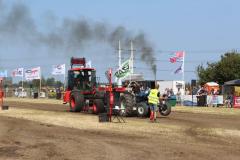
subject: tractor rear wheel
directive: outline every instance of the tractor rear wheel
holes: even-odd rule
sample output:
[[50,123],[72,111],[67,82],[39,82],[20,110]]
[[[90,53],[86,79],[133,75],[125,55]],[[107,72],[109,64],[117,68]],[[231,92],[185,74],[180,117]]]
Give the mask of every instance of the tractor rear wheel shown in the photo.
[[124,93],[126,94],[121,95],[120,100],[120,106],[122,110],[122,115],[125,116],[129,116],[133,115],[133,108],[135,104],[134,103],[134,99],[133,101],[134,97],[129,93]]
[[138,117],[147,117],[148,113],[149,113],[149,109],[148,105],[144,102],[140,102],[142,103],[137,103],[137,113]]
[[96,99],[95,98],[94,103],[96,106],[96,114],[101,113],[103,113],[105,110],[104,103],[102,99]]
[[75,112],[79,112],[83,109],[84,103],[84,96],[78,92],[73,92],[71,93],[70,102],[70,111]]
[[171,112],[171,105],[167,102],[164,104],[160,104],[159,109],[160,114],[163,116],[168,116]]

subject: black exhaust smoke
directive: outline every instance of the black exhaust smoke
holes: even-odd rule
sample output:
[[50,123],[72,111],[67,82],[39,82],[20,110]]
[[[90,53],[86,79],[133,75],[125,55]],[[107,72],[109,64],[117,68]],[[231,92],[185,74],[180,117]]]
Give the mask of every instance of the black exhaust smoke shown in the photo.
[[[151,43],[147,39],[145,33],[141,32],[142,33],[134,34],[125,28],[126,27],[120,26],[114,27],[106,23],[102,22],[93,22],[84,18],[76,19],[66,18],[61,21],[57,26],[52,22],[50,29],[46,31],[40,31],[36,26],[35,20],[32,18],[31,13],[28,7],[21,3],[17,3],[13,4],[10,9],[6,8],[2,0],[0,0],[0,41],[7,39],[11,41],[17,39],[31,46],[35,46],[46,47],[52,49],[66,50],[66,53],[73,52],[82,49],[90,43],[95,42],[106,43],[115,48],[116,48],[119,40],[122,42],[124,48],[129,48],[131,39],[133,41],[134,47],[137,51],[136,53],[140,53],[141,60],[151,67],[153,74],[156,74],[156,67],[154,55],[154,51]],[[56,16],[51,16],[53,19],[53,21]]]

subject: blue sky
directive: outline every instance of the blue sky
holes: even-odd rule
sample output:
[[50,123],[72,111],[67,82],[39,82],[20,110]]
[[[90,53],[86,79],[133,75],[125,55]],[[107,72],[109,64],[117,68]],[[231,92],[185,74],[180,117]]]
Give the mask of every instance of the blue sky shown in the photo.
[[[123,26],[133,33],[137,33],[142,31],[147,35],[147,39],[153,44],[155,51],[154,53],[157,60],[157,79],[172,80],[177,80],[181,79],[181,74],[176,75],[172,74],[179,64],[171,65],[168,61],[170,53],[177,50],[186,50],[185,77],[187,81],[198,78],[194,72],[197,65],[204,64],[208,61],[213,62],[220,59],[220,55],[227,51],[234,49],[239,49],[240,27],[240,16],[239,11],[240,1],[236,0],[203,0],[199,1],[187,0],[114,0],[48,0],[2,0],[8,7],[17,2],[25,3],[29,8],[32,16],[35,21],[37,28],[43,32],[51,28],[51,23],[60,23],[65,17],[73,19],[83,18],[93,22],[103,22],[113,26]],[[20,50],[25,52],[39,52],[39,61],[30,63],[26,65],[27,60],[18,55],[19,59],[18,63],[25,63],[26,67],[37,65],[45,67],[45,73],[48,77],[50,70],[48,66],[55,63],[68,63],[69,59],[48,59],[44,52],[49,52],[43,49],[35,51],[33,47],[27,49],[23,48],[19,45],[13,45],[12,48],[8,48],[9,56],[4,54],[4,58],[15,61],[16,50]],[[115,56],[109,56],[107,60],[110,63],[104,63],[103,57],[91,56],[86,59],[91,59],[99,70],[99,75],[102,76],[105,70],[109,67],[114,67],[117,61]],[[112,55],[116,52],[113,48],[100,46],[102,44],[92,44],[84,48],[84,56],[88,56],[88,52],[95,53],[99,52],[104,52]],[[146,79],[153,79],[152,71],[137,68],[148,68],[145,64],[136,60],[136,72],[140,72],[145,74]],[[18,65],[3,65],[3,67],[12,69]],[[45,19],[50,15],[54,17],[54,22]],[[2,47],[0,54],[3,57],[4,52]],[[79,55],[73,52],[73,55]],[[57,52],[54,54],[57,56]]]

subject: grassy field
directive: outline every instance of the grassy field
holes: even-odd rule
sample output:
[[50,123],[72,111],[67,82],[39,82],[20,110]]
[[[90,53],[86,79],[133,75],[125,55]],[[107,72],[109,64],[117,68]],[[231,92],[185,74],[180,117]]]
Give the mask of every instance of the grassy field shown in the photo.
[[184,112],[196,113],[211,114],[229,115],[240,115],[240,108],[233,108],[217,107],[191,107],[187,106],[189,107],[183,106],[177,106],[172,108],[173,111]]
[[[132,153],[140,153],[145,149],[144,155],[155,148],[151,155],[155,155],[158,153],[166,155],[169,159],[184,159],[189,160],[196,159],[239,159],[240,133],[239,119],[240,109],[230,108],[195,107],[177,106],[172,108],[172,112],[168,117],[159,116],[156,123],[151,123],[148,118],[126,117],[126,123],[99,123],[97,115],[82,113],[75,113],[67,111],[68,106],[60,105],[63,101],[52,99],[33,99],[7,98],[5,102],[11,104],[9,110],[0,110],[0,119],[8,121],[2,126],[1,131],[6,131],[8,135],[13,134],[9,139],[13,143],[25,140],[29,137],[29,133],[26,134],[25,130],[31,133],[31,137],[36,134],[36,138],[33,138],[33,143],[45,134],[47,135],[38,141],[41,150],[42,141],[47,141],[50,146],[47,150],[54,150],[59,151],[59,148],[52,149],[54,143],[56,146],[65,146],[67,142],[71,148],[72,142],[80,144],[89,150],[95,143],[99,149],[98,143],[101,147],[108,146],[103,150],[110,150],[117,146],[116,153],[119,153],[119,146],[124,154],[128,151]],[[32,133],[35,127],[37,133]],[[15,137],[24,136],[16,140]],[[62,138],[58,139],[61,135],[58,133],[62,133]],[[26,142],[20,144],[27,144],[28,138]],[[64,147],[62,153],[67,149]],[[149,144],[155,145],[152,148]],[[228,153],[232,153],[230,158]],[[104,137],[108,140],[103,141]],[[28,125],[34,123],[31,127]],[[80,139],[77,142],[76,137]],[[36,155],[35,149],[33,155]],[[11,120],[12,126],[9,125]],[[89,144],[83,143],[88,141]],[[63,133],[63,129],[67,131]],[[112,140],[116,137],[116,141]],[[26,126],[28,128],[22,129]],[[42,131],[43,127],[46,129]],[[12,132],[14,128],[16,131]],[[150,159],[157,159],[156,157]],[[132,147],[131,151],[128,150]],[[98,137],[100,134],[102,137]],[[72,148],[70,150],[72,154]],[[93,153],[90,153],[87,157]],[[58,109],[62,107],[63,109]]]
[[[188,126],[182,125],[181,126],[176,124],[162,123],[161,124],[162,120],[159,120],[159,123],[150,123],[148,119],[130,118],[126,118],[127,123],[98,123],[98,116],[94,115],[81,113],[61,112],[47,111],[31,109],[21,109],[13,107],[6,111],[0,111],[0,116],[14,117],[15,118],[24,119],[33,121],[47,124],[79,129],[83,130],[102,131],[116,133],[135,135],[135,134],[148,137],[152,133],[168,135],[168,134],[174,137],[177,137],[183,134],[184,131],[187,130]],[[223,116],[229,114],[240,114],[240,110],[230,109],[228,110],[224,108],[204,108],[202,111],[201,108],[176,107],[175,107],[172,111],[183,112],[189,112],[189,114],[193,113],[208,114],[208,113],[213,114],[219,114],[219,113]],[[200,135],[215,135],[222,136],[227,135],[236,136],[240,136],[240,130],[233,130],[218,128],[206,128],[198,127],[200,128],[195,128],[196,132]],[[170,117],[169,121],[170,123],[171,119]],[[117,122],[116,120],[113,122]]]
[[[9,110],[0,112],[0,116],[14,117],[15,118],[25,119],[38,122],[55,125],[73,128],[85,130],[97,130],[108,131],[125,134],[125,133],[129,133],[133,134],[141,132],[143,136],[145,136],[155,131],[157,133],[166,133],[174,131],[176,133],[177,130],[180,130],[180,127],[173,125],[170,126],[167,124],[154,123],[149,126],[150,122],[146,119],[130,118],[127,119],[127,123],[98,123],[98,116],[90,114],[79,113],[63,112],[46,111],[31,109],[20,109],[11,107]],[[118,122],[116,118],[113,122]]]
[[36,103],[51,104],[62,104],[63,102],[62,100],[52,99],[41,98],[37,99],[25,98],[9,97],[8,97],[4,99],[6,102],[21,102]]
[[[177,107],[172,107],[173,112],[174,111],[183,112],[200,113],[214,114],[227,115],[240,115],[240,108],[233,108],[215,107],[199,107],[175,106]],[[8,102],[23,102],[34,103],[51,104],[62,104],[63,101],[62,100],[50,99],[39,99],[21,98],[6,98],[5,101]]]

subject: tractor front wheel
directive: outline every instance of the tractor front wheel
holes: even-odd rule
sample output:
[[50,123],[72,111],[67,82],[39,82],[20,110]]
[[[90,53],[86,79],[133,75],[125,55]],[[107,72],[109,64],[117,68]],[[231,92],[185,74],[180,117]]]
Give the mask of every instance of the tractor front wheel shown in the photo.
[[70,102],[70,111],[75,112],[79,112],[83,109],[84,103],[84,99],[83,95],[78,92],[73,92],[71,93]]
[[168,116],[171,112],[171,105],[167,102],[163,104],[160,104],[159,107],[159,113],[163,116]]
[[104,103],[102,99],[96,99],[95,98],[94,103],[96,106],[96,114],[101,113],[103,113],[105,110]]
[[147,117],[147,116],[149,113],[149,108],[147,104],[143,102],[139,103],[137,103],[137,113],[138,117]]

